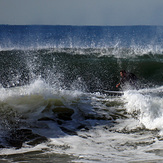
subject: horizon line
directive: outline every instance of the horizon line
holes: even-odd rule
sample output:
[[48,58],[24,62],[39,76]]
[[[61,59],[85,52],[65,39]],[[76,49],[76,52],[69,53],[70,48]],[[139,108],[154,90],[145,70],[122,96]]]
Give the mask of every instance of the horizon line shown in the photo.
[[63,25],[55,24],[57,25],[45,24],[0,24],[0,26],[83,26],[90,27],[88,26],[92,27],[90,26],[104,27],[120,27],[135,26],[163,26],[163,25]]

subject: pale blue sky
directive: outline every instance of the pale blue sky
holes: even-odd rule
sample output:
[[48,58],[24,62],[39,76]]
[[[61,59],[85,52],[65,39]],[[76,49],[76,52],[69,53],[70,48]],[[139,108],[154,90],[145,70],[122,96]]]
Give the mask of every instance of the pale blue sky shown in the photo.
[[32,24],[55,25],[163,25],[163,0],[0,0],[0,24],[12,24],[17,25]]

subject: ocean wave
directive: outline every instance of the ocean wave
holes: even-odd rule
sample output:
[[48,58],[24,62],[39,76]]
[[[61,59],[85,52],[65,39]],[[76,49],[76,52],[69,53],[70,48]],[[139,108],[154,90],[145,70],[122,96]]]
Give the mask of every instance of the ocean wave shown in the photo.
[[163,132],[162,123],[163,115],[162,111],[163,105],[162,96],[163,98],[163,88],[161,85],[161,87],[149,89],[144,89],[137,91],[129,91],[125,92],[124,98],[126,99],[126,108],[129,113],[135,114],[135,112],[138,119],[139,119],[140,123],[144,125],[146,129],[152,130],[157,129],[161,131],[160,134]]
[[20,47],[6,48],[1,48],[0,51],[2,53],[4,52],[9,53],[14,52],[16,53],[25,52],[23,53],[32,52],[40,53],[38,52],[45,53],[65,53],[71,55],[94,55],[100,57],[104,56],[109,57],[113,56],[116,58],[132,58],[140,56],[151,55],[157,56],[158,55],[162,56],[163,52],[163,50],[159,48],[150,46],[144,47],[140,46],[122,47],[112,46],[114,47],[102,47],[98,48],[82,47],[75,47],[71,48],[67,47],[68,48],[63,47],[59,47],[51,46],[48,45],[46,46],[31,47],[25,48]]
[[[163,95],[162,88],[163,63],[162,46],[162,27],[144,26],[120,27],[83,27],[61,26],[0,26],[0,105],[0,161],[13,162],[37,162],[38,158],[45,162],[56,160],[63,162],[111,162],[109,161],[118,162],[146,161],[148,162],[162,160],[162,145],[163,135],[162,120],[163,114],[162,110],[163,106],[162,99]],[[116,85],[120,80],[119,70],[124,70],[134,73],[138,78],[138,90],[124,89],[126,90],[117,89]]]
[[[161,124],[162,114],[162,95],[159,94],[157,90],[162,91],[162,87],[141,89],[142,90],[126,90],[122,96],[111,96],[101,92],[91,93],[74,90],[59,89],[51,86],[42,80],[38,80],[29,85],[11,88],[1,88],[0,91],[3,96],[0,97],[1,132],[0,137],[1,157],[3,157],[7,154],[12,156],[13,154],[17,153],[18,155],[22,153],[26,155],[26,153],[39,151],[43,149],[44,154],[48,153],[51,154],[55,152],[76,156],[77,157],[82,155],[82,159],[86,161],[89,157],[92,160],[97,153],[92,151],[95,146],[100,153],[102,146],[107,143],[107,148],[102,148],[103,153],[109,150],[113,150],[113,154],[117,154],[117,150],[126,151],[126,147],[130,151],[135,149],[135,146],[143,149],[150,144],[152,146],[155,142],[153,138],[157,136],[161,141],[162,122]],[[77,148],[77,146],[83,144],[84,144],[82,148]],[[135,139],[134,135],[139,136],[139,139]],[[108,161],[108,159],[104,157],[103,161]],[[87,147],[90,151],[88,154]]]
[[[27,145],[35,145],[43,142],[48,140],[45,138],[55,138],[59,136],[71,135],[78,134],[76,133],[82,129],[85,130],[97,125],[97,121],[101,121],[100,123],[106,122],[104,123],[110,124],[119,117],[126,117],[117,112],[117,114],[109,110],[108,115],[102,114],[97,113],[97,106],[100,110],[100,106],[97,105],[95,98],[99,97],[97,95],[85,93],[78,91],[62,90],[58,90],[48,86],[47,84],[39,80],[28,86],[2,89],[0,91],[2,95],[0,99],[1,130],[6,132],[1,132],[2,141],[0,145],[6,147],[14,146],[14,147],[18,148],[22,147],[23,143],[27,142]],[[120,105],[117,101],[117,103],[110,102],[111,103],[106,105],[114,107]],[[93,105],[93,101],[95,102]],[[94,108],[96,105],[96,109]]]
[[4,87],[11,87],[24,85],[29,84],[34,81],[40,78],[44,80],[51,85],[54,85],[60,88],[73,89],[89,91],[104,90],[110,89],[115,89],[116,82],[118,82],[119,74],[119,70],[125,69],[136,74],[141,81],[141,87],[147,86],[160,85],[162,84],[162,66],[163,58],[162,54],[153,54],[135,55],[133,57],[124,52],[129,50],[124,49],[123,54],[121,58],[112,54],[113,49],[107,49],[110,50],[110,54],[106,51],[102,53],[102,49],[73,49],[52,49],[30,50],[25,51],[21,50],[1,51],[0,56],[1,60],[0,63],[1,75],[0,73],[1,81],[1,85]]

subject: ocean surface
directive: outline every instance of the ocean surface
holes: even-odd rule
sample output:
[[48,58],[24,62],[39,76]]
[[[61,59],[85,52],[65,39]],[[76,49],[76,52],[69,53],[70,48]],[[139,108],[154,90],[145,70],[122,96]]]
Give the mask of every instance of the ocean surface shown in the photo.
[[[86,163],[127,162],[133,163],[140,162],[163,162],[163,26],[40,26],[36,25],[22,26],[0,25],[0,162],[6,163],[15,162],[47,163],[74,162]],[[115,88],[120,79],[119,71],[124,69],[135,74],[138,78],[138,89],[133,89],[127,86],[125,89]],[[123,91],[122,95],[109,93],[106,91]]]

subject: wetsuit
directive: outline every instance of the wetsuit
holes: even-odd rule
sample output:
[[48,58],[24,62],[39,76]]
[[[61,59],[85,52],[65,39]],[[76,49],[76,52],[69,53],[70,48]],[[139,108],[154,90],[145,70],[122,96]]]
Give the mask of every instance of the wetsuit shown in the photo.
[[137,79],[139,78],[135,77],[137,76],[132,73],[126,73],[126,75],[125,76],[121,78],[120,82],[121,86],[122,87],[126,85],[130,85],[132,87],[137,88]]

